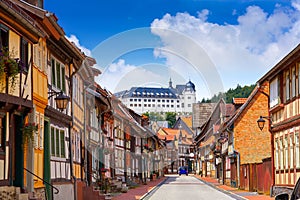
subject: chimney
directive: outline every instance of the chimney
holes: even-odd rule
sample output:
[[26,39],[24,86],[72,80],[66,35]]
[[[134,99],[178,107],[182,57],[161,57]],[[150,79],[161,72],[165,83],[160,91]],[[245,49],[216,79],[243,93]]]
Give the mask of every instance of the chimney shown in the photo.
[[43,9],[44,7],[44,0],[24,0],[30,4]]

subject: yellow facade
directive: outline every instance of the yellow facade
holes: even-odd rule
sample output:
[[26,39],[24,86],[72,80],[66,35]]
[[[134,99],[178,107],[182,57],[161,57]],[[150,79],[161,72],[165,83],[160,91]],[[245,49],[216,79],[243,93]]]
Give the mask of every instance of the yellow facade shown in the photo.
[[[40,39],[39,43],[34,46],[34,52],[38,55],[34,55],[33,64],[33,102],[35,109],[34,117],[34,121],[38,126],[38,130],[34,138],[34,173],[38,176],[43,178],[44,174],[44,127],[44,117],[45,109],[48,103],[48,94],[47,75],[44,70],[46,62],[42,62],[46,60],[46,42]],[[35,177],[34,180],[34,188],[44,187],[43,182]]]

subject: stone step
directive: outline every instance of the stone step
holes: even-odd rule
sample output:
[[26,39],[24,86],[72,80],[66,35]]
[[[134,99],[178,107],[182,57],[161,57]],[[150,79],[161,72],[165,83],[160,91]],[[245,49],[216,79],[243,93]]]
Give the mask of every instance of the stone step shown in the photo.
[[28,194],[26,193],[22,193],[20,194],[16,194],[16,199],[19,200],[28,200]]

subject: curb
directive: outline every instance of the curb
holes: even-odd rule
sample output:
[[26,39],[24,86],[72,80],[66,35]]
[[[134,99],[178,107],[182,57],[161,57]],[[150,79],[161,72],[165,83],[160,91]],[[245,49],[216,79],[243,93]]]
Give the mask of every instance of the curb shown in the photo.
[[214,188],[215,189],[226,194],[227,194],[232,197],[232,196],[237,197],[240,199],[244,200],[248,200],[248,199],[244,197],[232,192],[218,187],[213,184],[214,183],[207,182],[195,176],[192,176],[206,184],[207,185]]
[[140,198],[139,200],[143,200],[145,198],[151,193],[155,190],[159,188],[163,183],[164,185],[164,181],[165,183],[168,178],[166,176],[165,180],[162,181],[158,184],[152,188],[146,193],[141,197]]

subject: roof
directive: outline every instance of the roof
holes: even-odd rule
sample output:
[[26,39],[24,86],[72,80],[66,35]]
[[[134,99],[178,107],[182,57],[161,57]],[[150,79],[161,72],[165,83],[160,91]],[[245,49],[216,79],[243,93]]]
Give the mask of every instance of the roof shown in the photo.
[[192,128],[192,116],[189,116],[185,117],[181,117],[182,121],[190,128]]
[[138,87],[133,87],[129,90],[121,91],[114,94],[119,98],[137,97],[150,98],[148,97],[155,98],[164,98],[177,99],[177,95],[176,94],[172,89],[168,88],[164,88]]
[[244,104],[247,100],[247,98],[233,98],[233,104]]
[[237,118],[242,114],[245,108],[247,108],[247,107],[254,97],[258,92],[259,90],[259,86],[256,86],[251,93],[247,99],[247,101],[237,110],[236,110],[235,114],[234,114],[227,120],[226,125],[222,128],[226,128],[232,125]]

